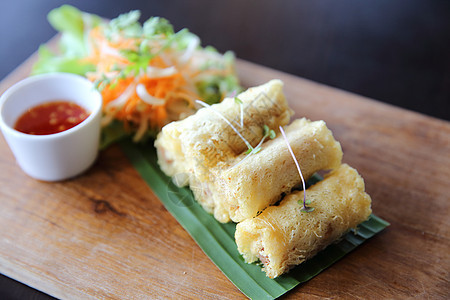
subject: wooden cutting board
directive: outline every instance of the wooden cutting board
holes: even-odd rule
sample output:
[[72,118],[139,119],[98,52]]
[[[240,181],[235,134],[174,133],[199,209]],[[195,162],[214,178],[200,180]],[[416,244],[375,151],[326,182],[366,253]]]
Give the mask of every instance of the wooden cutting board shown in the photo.
[[[149,298],[171,298],[234,299],[245,298],[209,259],[163,206],[129,163],[118,147],[114,146],[102,152],[94,167],[85,174],[75,179],[57,183],[45,183],[28,178],[16,164],[12,154],[1,135],[0,143],[0,272],[32,287],[59,298],[77,299],[104,298],[128,299]],[[244,86],[255,86],[276,77],[285,81],[285,93],[297,117],[305,116],[313,120],[324,119],[344,149],[344,161],[357,168],[365,179],[367,192],[372,196],[374,213],[390,222],[391,226],[364,244],[310,281],[295,288],[286,298],[423,298],[443,299],[450,296],[450,123],[394,107],[244,61],[238,61],[238,71]],[[34,55],[1,83],[0,93],[29,74],[31,63],[37,59]]]

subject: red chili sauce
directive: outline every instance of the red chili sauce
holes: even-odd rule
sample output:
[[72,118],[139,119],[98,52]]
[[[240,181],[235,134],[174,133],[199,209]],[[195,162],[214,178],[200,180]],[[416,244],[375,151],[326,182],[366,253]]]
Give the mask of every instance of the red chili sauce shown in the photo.
[[45,135],[57,133],[67,130],[79,124],[89,116],[85,109],[75,103],[67,101],[54,101],[50,102],[47,102],[31,108],[19,117],[15,124],[14,129],[27,134],[36,135]]

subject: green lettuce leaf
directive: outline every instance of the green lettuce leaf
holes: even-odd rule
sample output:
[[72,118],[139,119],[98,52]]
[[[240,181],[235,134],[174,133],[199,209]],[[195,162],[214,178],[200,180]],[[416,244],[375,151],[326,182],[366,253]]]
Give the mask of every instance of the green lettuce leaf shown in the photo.
[[81,61],[80,59],[89,55],[89,49],[87,41],[87,34],[88,30],[100,24],[102,19],[95,15],[83,12],[72,6],[68,5],[64,5],[50,11],[48,15],[48,21],[54,28],[61,33],[61,37],[59,41],[59,53],[54,53],[47,47],[43,45],[39,49],[39,56],[38,60],[34,65],[32,69],[32,75],[53,72],[65,72],[83,75],[87,72],[95,70],[95,66]]
[[79,58],[68,57],[64,56],[56,55],[45,45],[41,45],[38,52],[39,56],[38,60],[33,66],[32,71],[32,75],[55,72],[63,72],[72,73],[84,76],[87,72],[94,71],[96,67],[92,64],[80,62]]
[[64,5],[60,7],[52,10],[48,13],[48,21],[56,30],[62,33],[60,44],[60,49],[63,54],[68,57],[79,57],[79,58],[87,56],[89,53],[88,45],[86,39],[86,35],[88,30],[95,27],[101,23],[101,17],[83,12],[72,6],[68,5]]

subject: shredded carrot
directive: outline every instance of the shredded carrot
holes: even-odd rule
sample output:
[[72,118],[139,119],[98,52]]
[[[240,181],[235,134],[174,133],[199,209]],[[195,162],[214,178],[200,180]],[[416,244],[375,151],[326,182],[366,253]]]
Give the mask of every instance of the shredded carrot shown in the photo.
[[[158,130],[166,124],[179,118],[183,115],[193,113],[195,106],[195,100],[200,98],[197,92],[192,79],[203,74],[204,70],[198,72],[199,66],[190,66],[189,61],[177,64],[177,56],[173,54],[177,49],[168,49],[165,53],[162,44],[149,45],[150,50],[154,45],[156,56],[149,56],[148,67],[152,67],[146,72],[145,68],[139,69],[139,73],[122,77],[120,71],[132,67],[132,63],[122,51],[138,51],[139,45],[144,41],[140,37],[116,36],[112,39],[106,37],[102,27],[98,26],[90,30],[88,38],[91,49],[90,55],[83,60],[97,66],[96,71],[85,75],[92,81],[103,83],[102,90],[104,119],[102,123],[105,126],[115,119],[123,122],[125,127],[137,132],[135,138],[139,139],[143,136],[143,132],[149,128]],[[205,74],[211,75],[223,74],[228,70],[206,70]],[[144,94],[148,94],[143,96],[142,86],[145,90]],[[138,87],[142,92],[137,91]],[[164,56],[160,53],[164,52]]]

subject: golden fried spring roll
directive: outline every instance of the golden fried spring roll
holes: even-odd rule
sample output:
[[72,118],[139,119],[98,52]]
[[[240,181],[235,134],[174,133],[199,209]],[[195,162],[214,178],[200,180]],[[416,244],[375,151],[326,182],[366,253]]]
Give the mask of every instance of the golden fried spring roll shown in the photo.
[[226,161],[247,150],[247,145],[223,119],[222,116],[229,120],[233,125],[251,145],[257,144],[263,136],[263,124],[273,128],[288,124],[293,112],[288,106],[282,90],[284,84],[279,80],[272,80],[267,83],[250,89],[238,95],[238,101],[233,98],[226,98],[221,103],[212,105],[211,108],[198,109],[197,113],[183,120],[171,123],[165,126],[159,134],[155,144],[158,155],[158,162],[161,168],[167,175],[172,176],[186,173],[195,175],[195,180],[202,182],[209,180],[209,168],[215,167],[218,163]]
[[255,218],[245,220],[237,225],[235,237],[239,252],[243,255],[246,262],[250,263],[260,260],[263,265],[263,269],[268,277],[273,278],[279,276],[293,267],[312,257],[321,250],[338,239],[351,229],[367,219],[371,212],[371,197],[365,193],[364,181],[356,170],[345,164],[339,168],[333,171],[322,181],[307,189],[307,199],[311,201],[310,206],[314,208],[313,212],[306,213],[301,211],[302,205],[297,202],[303,200],[303,191],[295,192],[285,197],[278,206],[272,206],[268,208]]
[[[278,134],[274,140],[270,140],[264,143],[262,149],[258,153],[249,155],[242,154],[236,161],[235,165],[218,173],[218,179],[214,181],[216,185],[216,189],[220,194],[221,201],[225,202],[222,208],[227,210],[232,221],[239,222],[255,216],[262,210],[278,201],[283,193],[289,193],[294,186],[301,184],[301,179],[292,157],[282,136]],[[335,140],[332,133],[326,126],[325,121],[318,121],[312,122],[304,118],[296,120],[284,129],[287,137],[301,168],[303,176],[307,181],[316,171],[333,169],[340,166],[343,154],[340,143]],[[225,212],[218,212],[214,214],[221,215]]]

